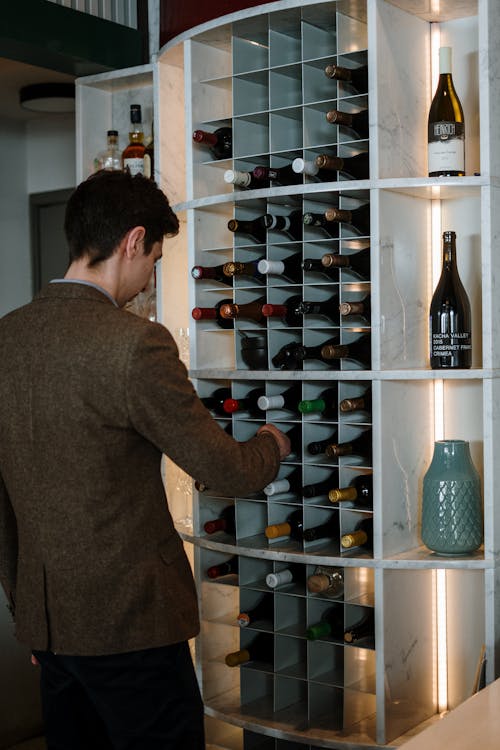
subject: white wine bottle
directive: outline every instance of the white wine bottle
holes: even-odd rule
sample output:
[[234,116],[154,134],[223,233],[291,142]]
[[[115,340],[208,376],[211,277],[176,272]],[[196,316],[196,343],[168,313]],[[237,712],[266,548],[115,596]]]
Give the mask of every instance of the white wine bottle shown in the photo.
[[455,90],[451,70],[451,47],[441,47],[439,51],[439,65],[440,73],[437,88],[429,110],[428,123],[428,170],[429,176],[465,176],[465,130],[463,109],[459,98]]

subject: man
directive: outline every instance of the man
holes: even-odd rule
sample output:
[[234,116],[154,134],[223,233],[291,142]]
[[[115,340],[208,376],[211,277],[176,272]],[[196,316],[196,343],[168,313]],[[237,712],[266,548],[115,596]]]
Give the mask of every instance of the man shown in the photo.
[[277,475],[280,459],[289,453],[288,439],[272,425],[263,426],[252,440],[238,444],[219,427],[195,394],[168,330],[120,309],[145,286],[162,251],[162,237],[176,235],[179,224],[164,195],[151,180],[118,172],[100,172],[80,184],[67,205],[65,229],[70,251],[70,265],[64,279],[48,284],[32,302],[0,320],[0,578],[15,614],[17,638],[30,646],[41,667],[42,702],[49,750],[149,750],[177,748],[193,750],[204,747],[201,701],[186,641],[199,631],[196,594],[190,568],[167,506],[159,468],[163,452],[199,481],[225,495],[244,495],[262,488]]

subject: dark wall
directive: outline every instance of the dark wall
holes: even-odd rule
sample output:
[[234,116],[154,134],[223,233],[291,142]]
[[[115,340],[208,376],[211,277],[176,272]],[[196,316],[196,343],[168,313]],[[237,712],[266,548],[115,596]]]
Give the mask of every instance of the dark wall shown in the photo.
[[264,4],[261,0],[213,0],[209,2],[200,2],[200,0],[161,0],[160,9],[160,46],[179,34],[200,24],[243,9]]

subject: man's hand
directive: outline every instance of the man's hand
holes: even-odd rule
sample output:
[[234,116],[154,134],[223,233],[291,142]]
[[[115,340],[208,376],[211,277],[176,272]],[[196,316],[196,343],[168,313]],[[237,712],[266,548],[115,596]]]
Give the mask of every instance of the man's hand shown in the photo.
[[257,429],[257,434],[264,432],[269,432],[273,436],[277,443],[279,448],[280,454],[280,460],[282,460],[288,456],[291,452],[291,444],[289,439],[286,434],[285,434],[275,426],[272,424],[266,424]]

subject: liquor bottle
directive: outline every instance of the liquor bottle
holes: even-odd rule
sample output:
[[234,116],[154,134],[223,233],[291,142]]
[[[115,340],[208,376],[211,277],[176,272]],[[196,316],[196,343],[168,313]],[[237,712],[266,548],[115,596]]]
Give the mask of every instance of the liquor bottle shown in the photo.
[[440,47],[439,52],[439,78],[437,88],[432,101],[428,117],[428,170],[429,176],[465,176],[465,130],[463,109],[453,83],[451,63],[451,47]]
[[228,264],[224,263],[216,266],[208,267],[199,265],[195,266],[191,269],[191,275],[193,279],[198,280],[206,279],[220,282],[232,287],[233,285],[234,276],[226,273],[226,267]]
[[323,214],[321,214],[310,212],[306,212],[303,216],[303,225],[311,227],[320,227],[329,237],[336,238],[338,235],[338,226],[332,222],[328,222]]
[[317,156],[315,162],[320,169],[326,169],[332,171],[336,170],[350,178],[362,180],[368,178],[369,172],[369,156],[368,152],[362,152],[351,157],[330,156],[323,154]]
[[292,512],[287,519],[287,521],[279,524],[268,525],[265,529],[265,536],[269,539],[275,539],[279,537],[286,536],[296,540],[302,541],[304,529],[303,528],[303,520],[302,509],[299,509]]
[[222,306],[228,304],[232,304],[233,300],[229,298],[226,298],[219,301],[213,308],[199,307],[194,307],[191,314],[194,320],[214,320],[220,328],[227,329],[234,328],[234,321],[230,318],[223,318],[220,312]]
[[227,417],[227,413],[224,408],[224,404],[226,400],[231,398],[231,389],[228,387],[221,387],[214,390],[211,395],[207,397],[203,397],[200,399],[207,409],[208,409],[223,417]]
[[[339,277],[339,272],[335,266],[329,267],[323,264],[321,259],[306,258],[302,263],[302,267],[304,271],[313,272],[318,272],[332,280],[337,281]],[[345,257],[340,255],[337,257]]]
[[339,312],[338,297],[337,293],[327,300],[311,302],[309,301],[302,301],[298,306],[298,313],[304,315],[317,315],[325,317],[334,323],[338,325]]
[[279,317],[287,325],[291,327],[297,327],[301,328],[303,325],[303,315],[300,309],[302,299],[300,295],[293,295],[286,300],[283,304],[265,304],[262,309],[263,314],[266,318],[271,317]]
[[94,171],[102,170],[113,171],[122,171],[122,162],[121,155],[118,144],[118,130],[107,130],[107,148],[96,156],[94,160]]
[[295,370],[302,369],[304,360],[309,359],[317,359],[323,362],[329,363],[332,357],[323,355],[323,349],[328,353],[330,351],[329,347],[333,346],[338,344],[337,340],[332,338],[322,344],[315,346],[307,346],[294,342],[284,345],[272,359],[273,366],[281,370]]
[[347,83],[351,85],[360,93],[368,92],[368,68],[366,65],[355,68],[347,68],[336,65],[328,65],[325,69],[325,74],[328,78]]
[[343,413],[351,413],[357,411],[365,411],[369,412],[371,410],[372,402],[372,390],[369,386],[361,396],[342,399],[339,405],[339,410]]
[[359,505],[364,507],[372,506],[373,496],[373,478],[371,474],[363,474],[355,477],[350,483],[348,487],[331,489],[328,494],[329,500],[333,503],[345,501],[352,501]]
[[370,247],[361,250],[356,253],[345,255],[341,255],[337,253],[327,253],[323,255],[320,262],[325,270],[333,273],[333,270],[337,268],[353,271],[364,279],[370,279]]
[[343,569],[338,567],[317,566],[313,574],[308,577],[307,582],[307,588],[312,593],[320,593],[334,598],[342,596],[344,591],[344,576]]
[[228,229],[232,232],[238,235],[241,234],[248,236],[258,244],[265,244],[267,228],[266,215],[250,220],[231,219],[228,223]]
[[228,159],[232,157],[232,131],[231,127],[224,126],[215,130],[213,133],[201,130],[195,130],[193,134],[193,141],[200,144],[208,146],[210,152],[215,160]]
[[373,639],[375,636],[375,631],[374,610],[371,609],[364,614],[362,618],[352,625],[347,627],[344,632],[344,641],[347,643],[352,643],[365,638],[369,638]]
[[222,319],[227,320],[241,319],[252,320],[256,322],[265,322],[265,317],[262,310],[265,303],[265,297],[261,297],[251,302],[242,304],[236,304],[231,301],[220,306],[220,315]]
[[236,555],[223,562],[209,567],[206,572],[208,578],[212,579],[216,579],[233,574],[238,574],[239,564],[239,559]]
[[249,610],[240,612],[238,615],[237,620],[239,626],[243,628],[249,625],[253,625],[258,621],[274,622],[274,596],[270,593],[265,593],[256,606]]
[[155,179],[155,164],[154,153],[155,149],[154,140],[154,125],[152,122],[151,129],[151,136],[145,148],[144,161],[144,176],[149,178],[153,180]]
[[144,136],[142,128],[142,120],[141,105],[135,104],[131,104],[130,109],[131,130],[129,133],[129,143],[122,153],[122,161],[123,169],[130,172],[131,176],[139,173],[144,174],[144,162],[145,146],[143,142]]
[[357,437],[350,441],[346,441],[341,443],[330,443],[325,450],[326,455],[330,457],[351,456],[358,456],[364,459],[368,459],[371,457],[372,447],[372,435],[371,430],[365,430]]
[[331,124],[339,125],[351,129],[360,139],[364,139],[368,138],[369,131],[368,110],[364,109],[355,113],[350,113],[337,110],[331,110],[327,112],[326,117],[327,121]]
[[232,184],[238,188],[249,189],[265,188],[269,185],[269,181],[264,178],[260,179],[256,178],[252,172],[233,170],[226,170],[224,173],[224,182],[228,184]]
[[360,235],[369,235],[370,231],[370,204],[366,203],[355,209],[351,210],[335,208],[327,209],[324,214],[327,221],[346,223]]
[[274,659],[274,642],[273,635],[268,633],[258,633],[254,640],[244,648],[226,655],[225,660],[226,665],[230,667],[235,667],[241,664],[251,661],[263,662],[272,666]]
[[339,311],[343,322],[345,321],[349,322],[349,317],[360,317],[369,323],[371,318],[371,302],[370,295],[366,295],[362,300],[356,301],[347,301],[340,304]]
[[365,368],[369,369],[371,362],[371,340],[369,334],[364,334],[353,342],[343,345],[327,342],[322,348],[321,353],[321,357],[326,361],[338,359],[349,359],[357,362]]
[[282,493],[295,493],[301,496],[302,486],[302,473],[300,467],[296,467],[289,475],[280,479],[276,479],[265,487],[263,491],[268,496],[273,496]]
[[330,444],[334,444],[337,437],[337,431],[335,430],[328,438],[321,440],[308,443],[307,448],[307,452],[311,455],[319,455],[326,452],[326,450]]
[[280,168],[270,168],[261,166],[254,168],[252,174],[255,179],[260,180],[269,180],[272,182],[282,186],[297,184],[301,183],[302,179],[301,175],[296,173],[292,167],[292,163]]
[[337,640],[343,640],[344,628],[344,615],[343,606],[339,604],[328,609],[322,616],[320,621],[306,629],[306,638],[309,640],[315,640],[329,636]]
[[337,512],[332,512],[330,519],[326,522],[304,530],[303,537],[305,541],[314,541],[320,539],[334,538],[339,536],[339,516]]
[[324,417],[337,417],[338,388],[336,383],[334,386],[323,390],[317,398],[313,399],[301,400],[298,406],[299,411],[303,414],[320,413]]
[[301,384],[299,383],[291,386],[280,394],[263,396],[258,401],[258,408],[265,411],[272,409],[285,409],[297,413],[298,411],[298,404],[301,398]]
[[315,161],[311,161],[300,158],[296,158],[292,163],[292,169],[298,176],[305,175],[309,177],[314,178],[318,181],[327,182],[337,181],[338,178],[336,169],[330,169],[319,164]]
[[360,547],[371,550],[373,545],[373,519],[371,518],[364,518],[357,523],[353,531],[342,535],[341,540],[341,545],[343,549],[350,549],[354,547]]
[[302,496],[305,498],[310,498],[328,494],[330,490],[334,487],[337,481],[337,476],[336,472],[332,472],[328,479],[319,482],[306,485],[302,488]]
[[216,533],[218,531],[223,531],[228,534],[235,534],[235,505],[227,505],[221,512],[218,518],[205,522],[204,527],[205,533],[210,534]]
[[268,574],[266,577],[266,583],[268,587],[273,589],[286,584],[292,582],[294,577],[292,572],[289,568],[284,570]]
[[258,265],[261,259],[254,260],[243,262],[238,262],[234,261],[225,263],[224,266],[223,272],[228,278],[233,279],[236,277],[242,276],[247,277],[259,283],[264,283],[265,279],[258,269]]
[[287,236],[289,239],[298,241],[302,240],[303,228],[302,214],[300,210],[295,210],[287,215],[275,215],[269,213],[265,215],[266,224],[268,231],[280,232]]
[[280,276],[293,283],[302,283],[302,252],[297,252],[282,260],[267,260],[263,259],[258,262],[258,270],[260,274],[266,275],[270,274]]
[[223,402],[223,409],[226,414],[231,414],[242,411],[246,411],[252,414],[260,415],[260,409],[258,406],[258,399],[266,394],[263,387],[258,387],[250,390],[244,397],[237,399],[229,397]]
[[456,260],[456,234],[452,231],[444,231],[443,236],[443,258],[441,275],[431,300],[429,325],[430,329],[430,364],[432,369],[467,369],[471,367],[472,348],[471,339],[471,311],[469,299],[459,276]]

